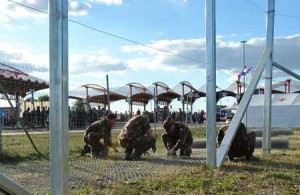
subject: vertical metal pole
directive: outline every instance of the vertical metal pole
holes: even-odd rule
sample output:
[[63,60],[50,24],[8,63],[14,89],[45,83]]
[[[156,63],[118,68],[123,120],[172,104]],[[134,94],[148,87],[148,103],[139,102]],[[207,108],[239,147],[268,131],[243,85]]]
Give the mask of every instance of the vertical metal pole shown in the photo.
[[68,137],[69,127],[68,123],[69,119],[68,110],[68,0],[49,0],[50,26],[50,98],[51,105],[50,114],[50,146],[51,190],[51,194],[68,194],[69,184],[69,167],[68,163],[69,151],[69,142]]
[[31,103],[34,109],[35,105],[34,94],[34,89],[30,89],[31,97]]
[[[193,105],[194,101],[193,103],[193,98],[192,96],[190,101],[191,103],[190,107],[191,111],[192,116],[193,114]],[[193,95],[194,97],[194,92]]]
[[106,76],[107,90],[107,101],[108,109],[108,113],[111,113],[110,108],[110,97],[109,82],[109,78],[107,74]]
[[268,154],[271,152],[271,118],[272,100],[271,102],[272,94],[272,77],[273,65],[272,67],[273,61],[273,50],[274,28],[274,20],[275,4],[275,0],[268,0],[267,24],[267,34],[266,47],[270,48],[271,50],[271,54],[267,62],[265,69],[265,84],[264,105],[264,120],[263,141],[262,143],[263,153]]
[[[241,41],[241,42],[243,45],[243,66],[242,66],[243,68],[246,67],[245,58],[245,44],[248,42],[246,41]],[[244,89],[244,93],[245,95],[246,87],[246,81],[247,83],[246,79],[246,75],[247,74],[243,75]],[[247,109],[244,117],[244,123],[247,128]],[[247,69],[246,70],[247,72]]]
[[182,84],[182,98],[183,96],[182,105],[182,112],[184,112],[185,111],[184,106],[184,84]]
[[157,103],[157,85],[155,85],[154,92],[154,120],[155,132],[156,134],[157,123],[156,125],[157,121],[156,116],[157,105],[156,101]]
[[186,103],[187,105],[186,113],[184,114],[186,114],[185,117],[185,123],[183,124],[187,125],[188,111],[188,106],[189,100],[188,102],[189,98],[188,93],[186,97],[187,99]]
[[[4,116],[0,116],[0,155],[1,155],[3,151],[2,144],[2,134],[3,122],[2,124],[3,118]],[[2,115],[2,113],[0,114]]]
[[206,69],[206,89],[207,93],[206,110],[207,111],[206,124],[207,137],[206,142],[206,148],[207,152],[206,157],[206,166],[209,168],[216,168],[216,37],[215,4],[215,0],[206,0],[205,6],[206,22],[206,60],[207,64]]
[[132,102],[132,98],[131,100],[132,94],[132,87],[130,84],[130,116],[132,119],[133,115]]

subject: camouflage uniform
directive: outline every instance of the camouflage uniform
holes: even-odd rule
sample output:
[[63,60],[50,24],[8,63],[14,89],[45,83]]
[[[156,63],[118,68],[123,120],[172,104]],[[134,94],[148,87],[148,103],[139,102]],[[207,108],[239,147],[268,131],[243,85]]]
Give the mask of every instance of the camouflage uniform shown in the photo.
[[[91,151],[92,155],[96,156],[100,155],[105,157],[108,156],[108,151],[110,150],[107,148],[112,146],[111,135],[111,127],[109,127],[108,123],[108,119],[104,118],[106,119],[96,121],[93,123],[87,128],[83,139],[86,144],[81,154],[82,155]],[[104,139],[104,144],[100,143],[100,139]]]
[[135,117],[129,120],[125,125],[123,129],[120,133],[118,137],[119,142],[122,147],[125,148],[125,155],[126,153],[125,159],[128,160],[135,159],[139,159],[143,153],[144,153],[151,148],[155,152],[156,149],[155,146],[156,139],[151,135],[152,131],[149,122],[149,118],[145,115],[144,114]]
[[[230,161],[234,160],[234,157],[240,157],[245,156],[246,160],[248,161],[252,159],[254,160],[257,158],[253,156],[253,155],[255,147],[256,137],[255,133],[253,132],[247,133],[246,126],[242,123],[241,123],[234,139],[231,145],[227,155],[228,155]],[[227,125],[226,125],[219,130],[218,137],[218,145],[220,146],[221,143],[225,135],[225,131],[227,130],[229,126]]]
[[181,123],[175,123],[171,118],[167,118],[164,122],[163,126],[166,130],[166,132],[162,134],[162,139],[166,148],[168,151],[168,155],[176,155],[176,151],[180,148],[180,156],[187,156],[189,157],[191,155],[192,151],[191,146],[192,148],[193,138],[191,132],[187,126]]

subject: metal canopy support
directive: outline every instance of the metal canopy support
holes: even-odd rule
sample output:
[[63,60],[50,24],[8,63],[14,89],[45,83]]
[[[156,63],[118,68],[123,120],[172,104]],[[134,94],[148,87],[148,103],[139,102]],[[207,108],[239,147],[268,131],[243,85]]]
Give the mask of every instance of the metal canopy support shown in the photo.
[[51,194],[68,194],[69,186],[68,184],[69,180],[69,167],[68,163],[69,151],[69,143],[68,136],[69,128],[68,123],[69,119],[68,112],[68,0],[49,0],[50,26],[50,98],[51,107],[50,112],[50,148],[51,190]]
[[110,96],[109,83],[109,79],[108,75],[106,75],[106,79],[107,89],[107,101],[108,109],[108,113],[111,113],[110,106]]
[[273,52],[274,27],[274,20],[275,4],[275,0],[268,0],[267,24],[267,32],[266,43],[266,47],[270,48],[271,52],[266,65],[264,77],[265,77],[265,82],[264,103],[264,123],[263,138],[262,145],[263,153],[268,154],[270,153],[271,149],[271,116],[272,102],[271,97],[272,99],[272,86],[273,56],[272,52]]
[[184,85],[182,82],[182,112],[184,113],[185,112],[184,105],[184,93],[185,93],[184,89]]
[[207,160],[205,165],[209,168],[216,168],[216,34],[215,11],[215,0],[206,0],[205,6],[206,16],[206,63],[207,61],[206,70],[206,80],[207,86],[206,84],[207,98],[206,109],[207,113],[206,124],[207,138],[206,143],[206,148],[207,152],[206,157]]
[[218,148],[217,157],[217,167],[219,167],[223,164],[226,155],[234,138],[238,128],[244,115],[249,104],[253,94],[259,81],[264,69],[266,63],[271,53],[271,49],[267,48],[266,47],[260,59],[255,72],[247,89],[243,97],[242,98],[238,108],[231,122],[223,140],[219,149]]
[[273,62],[273,66],[277,67],[276,68],[280,69],[290,75],[299,80],[300,80],[300,75],[299,75],[288,69],[284,67],[278,63],[277,62]]

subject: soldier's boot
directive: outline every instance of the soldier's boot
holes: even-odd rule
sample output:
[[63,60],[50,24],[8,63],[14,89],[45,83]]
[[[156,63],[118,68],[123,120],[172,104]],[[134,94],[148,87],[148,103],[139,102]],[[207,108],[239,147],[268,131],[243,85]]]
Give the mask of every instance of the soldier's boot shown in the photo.
[[192,149],[190,148],[188,149],[187,150],[187,154],[186,154],[189,158],[192,153]]
[[103,157],[107,157],[108,155],[109,150],[108,147],[100,143],[99,148],[100,156]]
[[91,152],[90,146],[87,144],[85,144],[81,152],[81,156],[85,155],[86,154]]
[[180,153],[179,156],[185,156],[185,149],[180,149]]
[[139,150],[135,149],[135,150],[132,154],[132,156],[131,154],[132,159],[137,160],[141,160],[141,155],[145,152],[143,152]]
[[94,159],[98,159],[102,156],[100,156],[100,152],[98,148],[92,147],[91,148],[91,158]]
[[190,156],[192,152],[191,148],[183,148],[185,149],[181,149],[180,152],[179,156],[187,157],[191,157]]
[[132,154],[133,149],[127,148],[125,151],[125,160],[129,161],[132,160],[131,154]]
[[256,162],[260,160],[259,158],[252,155],[253,156],[247,157],[246,156],[247,161],[254,162]]

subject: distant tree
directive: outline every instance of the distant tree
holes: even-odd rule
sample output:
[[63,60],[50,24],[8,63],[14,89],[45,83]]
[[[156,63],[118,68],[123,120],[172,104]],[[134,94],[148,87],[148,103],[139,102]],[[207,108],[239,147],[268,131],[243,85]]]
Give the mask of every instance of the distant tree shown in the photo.
[[73,104],[73,108],[74,106],[76,110],[77,109],[84,108],[84,104],[81,100],[76,100]]
[[49,95],[42,95],[44,96],[39,96],[38,99],[40,101],[49,101]]

